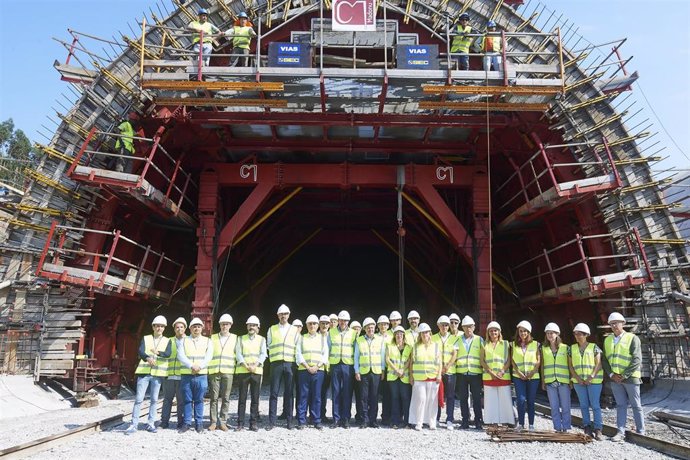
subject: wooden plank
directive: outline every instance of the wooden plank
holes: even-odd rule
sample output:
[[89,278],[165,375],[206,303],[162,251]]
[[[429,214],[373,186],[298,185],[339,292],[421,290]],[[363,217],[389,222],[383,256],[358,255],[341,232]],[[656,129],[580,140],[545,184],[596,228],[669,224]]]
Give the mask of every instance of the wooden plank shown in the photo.
[[75,331],[69,330],[58,330],[54,331],[46,331],[46,337],[56,339],[56,338],[67,339],[78,339],[83,336],[83,332],[81,330]]
[[194,65],[193,61],[189,60],[157,60],[143,60],[144,67],[167,67],[171,68],[176,67],[186,67]]
[[42,365],[47,362],[51,361],[62,360],[73,360],[75,356],[74,352],[63,353],[51,352],[45,352],[41,353]]
[[52,361],[49,360],[45,361],[41,361],[41,369],[52,370],[70,370],[74,368],[74,363],[72,360],[56,361]]
[[75,328],[81,327],[83,321],[79,320],[50,320],[46,321],[48,328],[72,328],[77,327]]
[[516,73],[528,73],[551,74],[560,74],[560,70],[558,64],[515,64],[510,66],[515,70]]

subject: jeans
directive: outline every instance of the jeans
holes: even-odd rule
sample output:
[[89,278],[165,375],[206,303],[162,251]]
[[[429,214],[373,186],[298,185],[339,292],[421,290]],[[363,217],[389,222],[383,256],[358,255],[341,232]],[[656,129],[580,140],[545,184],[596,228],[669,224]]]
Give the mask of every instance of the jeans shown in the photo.
[[462,54],[458,56],[459,69],[462,70],[469,70],[469,55],[466,54]]
[[184,425],[191,426],[193,420],[196,427],[203,427],[203,421],[204,396],[208,387],[207,375],[200,374],[196,375],[187,374],[182,376],[181,385],[184,398]]
[[360,387],[360,394],[362,409],[363,423],[366,425],[370,425],[375,424],[378,416],[378,392],[381,379],[381,374],[376,374],[372,372],[360,375],[360,382],[356,382]]
[[149,375],[138,375],[135,400],[132,415],[132,424],[136,426],[139,422],[141,407],[141,405],[146,395],[147,390],[150,384],[150,404],[148,416],[148,424],[154,427],[160,388],[164,378],[160,377]]
[[244,67],[249,67],[249,49],[245,48],[241,48],[233,47],[232,54],[238,54],[244,56],[239,56],[233,57],[230,66],[233,67],[237,66]]
[[321,370],[312,375],[306,370],[300,370],[297,372],[298,380],[298,385],[300,389],[300,398],[298,403],[297,418],[299,425],[306,425],[307,421],[307,405],[310,409],[310,418],[315,425],[321,423],[321,415],[320,411],[321,405],[321,392],[325,376],[325,372]]
[[[454,420],[455,398],[456,374],[443,374],[442,378],[444,386],[444,395],[446,403],[446,422],[453,422]],[[443,408],[439,407],[437,417],[437,421],[440,420],[442,409]]]
[[561,384],[555,385],[551,384],[547,384],[546,387],[551,410],[552,419],[554,430],[558,431],[569,430],[572,428],[571,421],[571,390],[569,384]]
[[349,423],[351,415],[354,367],[351,365],[340,363],[331,365],[331,383],[332,393],[333,415],[334,423],[343,422]]
[[247,373],[235,374],[238,381],[239,390],[238,411],[238,425],[243,426],[245,418],[247,396],[249,392],[251,393],[250,416],[250,426],[254,426],[256,424],[258,417],[260,391],[262,376],[261,374]]
[[481,395],[483,384],[481,374],[477,375],[473,375],[457,374],[456,379],[456,385],[458,389],[458,395],[460,400],[460,404],[462,420],[463,425],[467,426],[469,424],[470,414],[468,400],[471,393],[475,425],[481,424],[483,420]]
[[535,404],[536,394],[540,384],[540,380],[538,379],[523,380],[514,378],[513,381],[515,387],[516,399],[516,403],[518,414],[518,424],[524,426],[525,414],[527,411],[529,425],[534,425],[535,413]]
[[275,424],[277,417],[277,403],[281,382],[284,388],[283,399],[283,413],[286,415],[288,423],[292,423],[292,407],[293,397],[292,393],[293,377],[293,370],[291,362],[279,361],[275,361],[270,364],[271,385],[270,386],[269,413],[269,424]]
[[[208,376],[208,381],[210,389],[210,418],[211,426],[217,425],[218,420],[222,426],[223,425],[227,424],[231,391],[234,374],[228,374],[216,373]],[[220,417],[218,417],[218,401],[221,400]]]
[[503,70],[501,68],[502,59],[501,55],[497,54],[488,54],[483,57],[483,69],[486,71],[492,70],[497,71]]
[[640,388],[640,384],[619,383],[611,382],[611,388],[616,402],[617,418],[617,425],[619,433],[624,433],[627,420],[627,407],[629,402],[632,408],[637,433],[641,434],[645,434],[644,416],[641,405]]
[[181,380],[168,378],[163,381],[164,400],[162,407],[161,422],[164,424],[168,424],[170,419],[173,399],[176,399],[177,425],[178,428],[182,427],[184,420],[184,397],[181,390]]
[[582,416],[582,421],[585,428],[592,425],[590,418],[590,406],[592,410],[593,420],[593,430],[600,430],[603,428],[602,415],[600,404],[600,397],[603,385],[601,384],[592,384],[588,385],[574,384],[574,388],[578,397],[580,407]]
[[355,421],[358,425],[364,423],[364,415],[363,417],[364,410],[362,402],[361,391],[361,386],[358,382],[354,381],[352,383],[353,393],[353,397],[355,404]]
[[391,421],[393,425],[402,426],[406,426],[408,423],[408,417],[411,394],[411,385],[408,383],[404,383],[399,379],[392,381],[388,381],[387,383],[390,389],[391,399]]
[[[210,60],[210,56],[212,52],[213,48],[211,43],[203,43],[202,52],[202,66],[209,66]],[[198,65],[199,51],[199,41],[193,46],[193,50],[196,54],[192,58],[193,62]]]

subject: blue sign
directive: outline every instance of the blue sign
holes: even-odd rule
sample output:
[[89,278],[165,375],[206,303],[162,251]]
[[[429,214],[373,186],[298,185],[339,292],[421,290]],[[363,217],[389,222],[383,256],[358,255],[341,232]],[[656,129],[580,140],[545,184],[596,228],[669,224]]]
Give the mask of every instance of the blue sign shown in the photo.
[[268,65],[275,67],[311,67],[311,58],[310,45],[303,43],[286,43],[274,42],[269,44]]
[[397,68],[408,69],[438,69],[438,45],[397,45]]

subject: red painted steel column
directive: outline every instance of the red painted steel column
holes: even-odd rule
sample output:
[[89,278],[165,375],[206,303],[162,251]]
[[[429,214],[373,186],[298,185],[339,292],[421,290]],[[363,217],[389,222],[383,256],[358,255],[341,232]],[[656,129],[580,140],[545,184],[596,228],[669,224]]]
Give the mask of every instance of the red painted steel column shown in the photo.
[[[92,214],[85,228],[96,230],[107,231],[112,230],[113,217],[120,203],[120,199],[114,196],[103,202],[98,210]],[[84,251],[88,253],[99,253],[103,250],[103,245],[107,237],[105,234],[90,232],[85,232],[83,242]],[[92,267],[94,262],[94,256],[89,255],[85,255],[75,261],[75,265],[82,266]]]
[[487,324],[495,318],[492,293],[491,227],[490,208],[489,178],[485,171],[477,171],[473,179],[473,188],[472,192],[474,228],[473,236],[475,253],[476,299],[477,303],[476,308],[479,314],[480,335],[484,335]]
[[215,263],[213,245],[218,215],[219,197],[218,174],[214,171],[204,171],[200,176],[199,202],[198,206],[199,218],[199,226],[197,230],[198,243],[195,290],[195,298],[192,304],[192,317],[198,317],[205,323],[205,329],[209,334],[212,330],[213,314],[213,282],[212,271]]

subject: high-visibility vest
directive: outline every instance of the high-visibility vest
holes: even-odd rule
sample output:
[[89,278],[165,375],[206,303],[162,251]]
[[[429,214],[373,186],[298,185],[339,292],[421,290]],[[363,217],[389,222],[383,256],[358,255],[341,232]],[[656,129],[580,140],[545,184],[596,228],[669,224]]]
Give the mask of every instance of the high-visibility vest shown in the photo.
[[[487,365],[494,373],[496,373],[504,369],[506,363],[509,359],[509,345],[507,340],[499,340],[495,346],[489,342],[484,344],[484,358]],[[509,370],[507,370],[500,380],[511,381],[511,375]],[[491,375],[487,372],[483,372],[483,381],[489,381],[493,379]]]
[[379,333],[377,333],[377,335],[382,336],[386,345],[387,345],[393,342],[394,339],[394,335],[391,330],[387,330],[384,335],[382,335]]
[[[300,337],[301,343],[301,351],[303,359],[304,359],[309,367],[313,366],[320,362],[325,367],[327,363],[322,363],[322,352],[326,339],[324,335],[317,333],[313,336],[308,333]],[[298,369],[301,370],[305,370],[308,368],[303,364],[299,364]]]
[[431,341],[427,347],[423,344],[418,344],[414,346],[412,366],[412,375],[416,381],[421,381],[429,379],[436,379],[438,375],[438,369],[441,364],[441,356],[439,344]]
[[[203,24],[195,20],[190,23],[188,27],[192,29],[198,30],[203,32],[203,43],[211,43],[213,40],[212,36],[213,32],[216,27],[208,21],[204,22]],[[194,45],[200,41],[200,34],[195,34],[192,41]]]
[[405,342],[413,348],[416,344],[417,338],[419,334],[417,331],[412,331],[411,329],[407,329],[405,332]]
[[409,384],[409,374],[407,364],[412,351],[412,347],[405,343],[402,353],[395,342],[387,345],[388,358],[396,368],[404,372],[403,376],[399,377],[391,371],[387,372],[387,381],[394,381],[399,379],[404,383]]
[[[330,366],[330,362],[328,361],[327,360],[324,364],[324,370],[327,372],[329,372]],[[327,330],[326,333],[323,333],[319,332],[319,336],[320,335],[326,340],[328,339],[328,335],[329,333]],[[330,349],[329,351],[329,357],[330,355]]]
[[359,368],[360,374],[367,374],[371,372],[377,375],[381,374],[383,370],[384,364],[382,360],[382,352],[385,352],[385,342],[381,336],[375,334],[370,342],[367,340],[366,336],[357,337],[357,342],[359,353]]
[[[571,358],[574,371],[581,379],[586,380],[591,376],[596,364],[595,357],[595,353],[596,345],[592,343],[588,344],[582,353],[578,343],[571,345]],[[601,366],[591,381],[594,384],[598,384],[603,382],[603,369]],[[572,382],[574,383],[578,383],[577,379],[573,377]]]
[[474,37],[470,37],[465,34],[472,34],[472,28],[468,25],[463,28],[461,25],[457,25],[457,34],[464,34],[462,35],[453,35],[450,53],[462,53],[466,54],[469,53],[469,49],[471,44]]
[[501,36],[496,34],[486,35],[486,36],[482,38],[481,45],[481,49],[485,52],[501,52]]
[[[183,343],[185,355],[192,364],[197,364],[203,361],[205,358],[208,347],[212,346],[211,341],[208,337],[200,336],[195,340],[190,337],[186,337]],[[183,366],[181,370],[181,375],[188,375],[192,374],[191,369]],[[199,374],[208,374],[208,366],[200,370]]]
[[355,331],[350,328],[346,329],[342,334],[337,327],[329,330],[331,345],[329,356],[329,363],[333,365],[341,363],[348,365],[354,365],[354,343],[357,338]]
[[[605,356],[609,363],[613,373],[618,374],[623,374],[632,361],[632,356],[630,352],[630,347],[635,335],[628,332],[623,332],[617,344],[613,342],[614,336],[612,335],[607,336],[604,342],[604,350]],[[640,369],[638,369],[632,373],[631,377],[636,378],[641,378],[641,373]]]
[[152,367],[146,360],[140,360],[134,374],[140,374],[149,375],[160,377],[167,377],[168,362],[168,358],[160,358],[155,355],[156,351],[160,352],[166,350],[169,342],[169,338],[161,336],[157,342],[152,335],[148,335],[143,338],[146,354],[154,357],[156,361]]
[[[533,370],[537,363],[538,343],[533,340],[527,346],[524,353],[521,346],[513,344],[512,357],[517,367],[523,374],[527,374]],[[536,380],[540,379],[539,373],[536,372],[532,375],[531,380]]]
[[221,342],[221,337],[219,333],[211,335],[211,338],[214,350],[213,357],[208,366],[208,374],[234,374],[236,365],[236,354],[235,352],[237,340],[237,335],[230,333],[225,341],[224,346]]
[[134,154],[133,137],[135,133],[132,125],[127,119],[118,125],[118,129],[123,137],[118,137],[115,144],[115,148],[119,149],[121,145],[131,154]]
[[[438,343],[441,349],[442,364],[448,363],[451,357],[456,344],[457,344],[457,337],[447,334],[445,343],[438,332],[431,337],[432,342]],[[455,373],[455,364],[451,363],[446,373],[450,375]]]
[[296,344],[298,333],[297,328],[291,325],[288,325],[288,331],[283,339],[282,335],[278,324],[271,326],[268,332],[271,339],[271,343],[268,350],[269,356],[269,361],[272,362],[281,360],[287,362],[295,362]]
[[560,343],[557,352],[555,359],[551,347],[542,346],[542,354],[544,378],[544,383],[548,384],[556,381],[564,384],[569,383],[570,379],[568,360],[568,346],[562,343]]
[[232,43],[234,48],[249,49],[252,33],[251,35],[252,28],[248,26],[243,27],[238,25],[233,27],[233,39]]
[[181,374],[182,365],[178,358],[177,353],[177,341],[175,335],[169,339],[171,343],[171,355],[168,359],[167,376],[180,376]]
[[[257,334],[251,341],[248,334],[241,336],[240,338],[240,345],[245,364],[256,364],[254,374],[263,375],[263,367],[260,367],[264,363],[259,363],[259,359],[261,352],[262,345],[266,338]],[[236,374],[243,374],[250,373],[247,367],[243,365],[238,365],[236,368]]]
[[469,352],[466,348],[462,339],[463,335],[460,335],[457,340],[458,346],[458,352],[456,358],[456,373],[461,374],[465,374],[469,373],[475,375],[482,374],[481,360],[481,337],[474,335],[470,344]]

